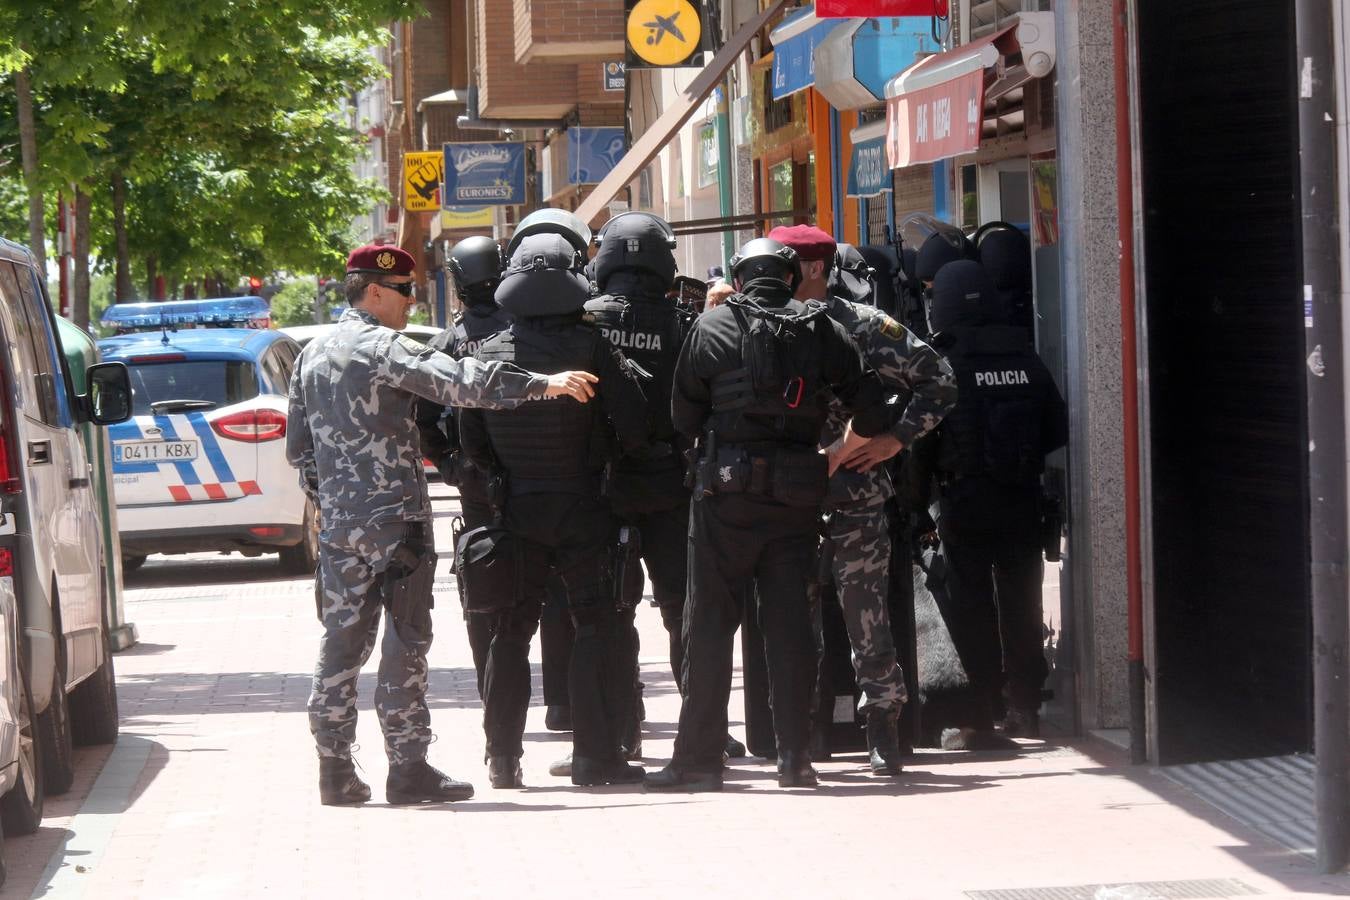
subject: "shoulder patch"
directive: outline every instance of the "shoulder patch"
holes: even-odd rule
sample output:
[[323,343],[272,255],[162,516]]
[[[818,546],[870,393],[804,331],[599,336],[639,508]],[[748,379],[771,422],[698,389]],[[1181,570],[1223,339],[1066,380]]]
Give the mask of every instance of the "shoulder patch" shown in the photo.
[[427,349],[427,345],[417,341],[410,337],[401,334],[395,339],[403,348],[414,354],[419,354]]
[[905,329],[900,323],[888,315],[883,313],[878,317],[880,323],[879,330],[885,336],[894,340],[899,340],[904,338],[905,334]]

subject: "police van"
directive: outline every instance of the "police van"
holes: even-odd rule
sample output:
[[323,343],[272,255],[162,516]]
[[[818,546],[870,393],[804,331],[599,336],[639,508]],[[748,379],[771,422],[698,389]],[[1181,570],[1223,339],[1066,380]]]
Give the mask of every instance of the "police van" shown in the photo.
[[206,551],[237,552],[250,556],[276,552],[284,571],[299,575],[315,570],[318,551],[318,520],[285,456],[289,381],[300,348],[293,339],[267,328],[266,303],[259,298],[230,298],[223,301],[117,304],[105,313],[102,325],[119,333],[98,343],[104,359],[126,363],[132,388],[132,419],[111,429],[113,477],[124,566],[129,572],[142,565],[150,553],[173,554]]

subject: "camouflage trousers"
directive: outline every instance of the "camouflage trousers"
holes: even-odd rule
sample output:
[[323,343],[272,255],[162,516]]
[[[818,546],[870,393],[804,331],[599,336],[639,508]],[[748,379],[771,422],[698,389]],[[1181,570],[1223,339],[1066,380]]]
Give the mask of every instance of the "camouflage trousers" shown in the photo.
[[863,695],[859,707],[899,708],[908,698],[902,671],[898,663],[890,622],[888,604],[891,545],[885,493],[880,489],[867,492],[857,499],[834,507],[828,515],[826,537],[833,547],[831,570],[834,586],[851,645],[853,667]]
[[[357,680],[374,647],[384,605],[382,585],[394,554],[406,537],[408,525],[393,523],[372,526],[326,529],[321,533],[319,570],[316,588],[320,619],[324,628],[308,708],[310,726],[320,757],[348,757],[354,740],[357,715]],[[427,654],[432,640],[429,614],[417,625],[388,618],[384,631],[374,701],[391,765],[423,759],[431,739],[430,718],[426,700],[428,680]],[[425,527],[429,551],[430,527]]]

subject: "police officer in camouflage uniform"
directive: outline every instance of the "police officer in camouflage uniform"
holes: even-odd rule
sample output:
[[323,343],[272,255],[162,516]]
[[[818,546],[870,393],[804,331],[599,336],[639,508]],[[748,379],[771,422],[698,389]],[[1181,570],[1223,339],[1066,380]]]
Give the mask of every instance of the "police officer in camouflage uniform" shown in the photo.
[[821,307],[792,298],[801,274],[796,253],[776,240],[758,239],[747,243],[731,263],[738,294],[699,316],[683,346],[676,370],[672,410],[673,425],[689,440],[700,440],[690,531],[689,586],[684,619],[684,693],[673,759],[663,771],[647,776],[648,790],[713,791],[721,789],[734,638],[747,583],[758,589],[758,609],[770,679],[780,787],[809,787],[818,782],[808,754],[815,651],[806,587],[816,548],[820,508],[828,489],[827,460],[817,449],[831,391],[847,404],[859,435],[874,436],[886,425],[879,382],[867,375],[857,347]]
[[641,782],[642,768],[626,764],[621,754],[621,721],[631,708],[634,682],[631,613],[619,596],[614,549],[621,531],[601,493],[601,473],[616,452],[636,452],[645,446],[648,433],[644,395],[625,359],[583,315],[590,282],[581,274],[590,231],[532,232],[517,243],[496,299],[514,316],[513,324],[480,347],[476,357],[544,372],[584,365],[600,375],[599,404],[589,408],[564,401],[507,411],[466,410],[460,414],[460,436],[464,451],[478,466],[502,472],[501,522],[518,549],[514,605],[497,613],[484,680],[484,725],[490,782],[497,788],[521,787],[522,738],[530,694],[529,646],[552,577],[561,581],[576,629],[569,680],[573,729],[572,783],[582,785]]
[[[889,396],[898,400],[889,406],[894,412],[888,429],[865,443],[855,441],[830,477],[830,491],[825,504],[826,521],[825,542],[831,550],[833,581],[852,649],[852,659],[862,698],[872,770],[878,774],[897,774],[901,768],[897,719],[907,694],[892,635],[888,605],[891,545],[886,504],[896,493],[884,463],[936,426],[956,402],[956,381],[951,368],[934,350],[873,305],[866,264],[852,245],[838,245],[818,227],[801,225],[775,228],[769,235],[796,250],[803,261],[803,279],[795,295],[800,299],[824,298],[828,313],[857,343],[869,368],[876,372]],[[841,403],[833,401],[821,443],[826,447],[845,440],[849,415]]]
[[435,560],[430,510],[420,448],[412,426],[412,403],[418,395],[444,404],[504,407],[565,395],[588,400],[596,377],[580,371],[546,376],[470,361],[455,361],[397,333],[406,324],[412,301],[413,257],[398,248],[370,245],[355,249],[348,259],[345,289],[350,305],[331,332],[309,343],[300,357],[291,384],[286,451],[321,519],[320,560],[315,599],[324,629],[308,711],[320,761],[320,800],[328,806],[369,800],[371,790],[357,777],[350,755],[355,733],[357,677],[374,646],[382,610],[388,610],[375,697],[390,766],[385,795],[390,803],[460,800],[472,796],[472,786],[452,780],[429,765],[425,758],[431,735],[426,699],[427,653],[432,637],[430,612]]

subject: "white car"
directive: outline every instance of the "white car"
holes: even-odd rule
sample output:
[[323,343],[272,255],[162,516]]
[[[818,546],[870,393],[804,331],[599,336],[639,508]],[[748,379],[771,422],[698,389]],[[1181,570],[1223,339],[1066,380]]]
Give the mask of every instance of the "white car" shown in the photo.
[[[335,327],[335,323],[294,326],[283,327],[278,330],[295,340],[302,348],[310,341]],[[400,333],[422,343],[427,343],[432,338],[441,332],[441,329],[430,326],[415,324],[407,324]]]
[[132,390],[132,419],[108,430],[113,444],[113,476],[124,567],[136,570],[150,553],[172,554],[205,551],[237,551],[249,557],[276,551],[284,570],[298,575],[315,570],[318,552],[318,520],[284,454],[289,381],[300,346],[276,330],[210,327],[173,332],[168,330],[125,334],[98,342],[103,358],[127,364]]

